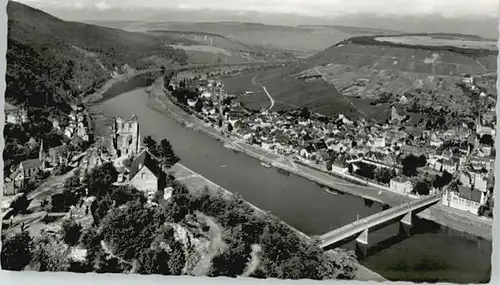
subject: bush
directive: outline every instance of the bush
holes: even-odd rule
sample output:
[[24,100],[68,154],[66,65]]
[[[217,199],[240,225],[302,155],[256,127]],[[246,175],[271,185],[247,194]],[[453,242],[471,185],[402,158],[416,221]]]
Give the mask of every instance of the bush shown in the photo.
[[2,269],[6,270],[21,271],[30,263],[33,256],[33,248],[34,244],[32,239],[28,232],[22,232],[12,237],[2,240],[1,263]]
[[69,220],[65,220],[63,223],[61,231],[63,238],[64,242],[70,246],[75,246],[78,242],[82,233],[82,229],[81,225],[73,221]]
[[22,213],[26,213],[27,209],[29,206],[31,202],[31,200],[29,200],[26,194],[23,194],[12,201],[10,207],[15,214]]

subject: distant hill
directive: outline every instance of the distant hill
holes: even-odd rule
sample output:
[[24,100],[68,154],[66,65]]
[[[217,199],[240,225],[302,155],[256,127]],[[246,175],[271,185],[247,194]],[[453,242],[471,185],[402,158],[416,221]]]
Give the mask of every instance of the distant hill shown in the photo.
[[15,104],[26,103],[34,106],[55,105],[82,94],[91,92],[102,84],[116,67],[121,68],[126,64],[133,68],[140,68],[167,63],[175,60],[186,61],[186,56],[183,51],[163,46],[163,41],[151,35],[130,32],[80,23],[63,21],[44,12],[14,1],[9,1],[7,5],[8,27],[7,73],[6,77],[7,83],[6,100]]
[[298,50],[313,53],[320,51],[345,39],[360,35],[373,35],[381,33],[382,29],[372,29],[352,27],[318,26],[291,26],[269,25],[257,23],[231,22],[138,22],[122,22],[118,23],[110,21],[105,21],[99,22],[93,21],[93,23],[105,26],[115,27],[119,26],[123,29],[129,31],[138,31],[142,32],[154,30],[185,32],[195,32],[222,35],[227,39],[231,39],[248,46],[255,46],[292,51]]
[[444,76],[467,74],[482,74],[496,71],[496,60],[497,51],[486,49],[477,49],[463,48],[452,46],[437,46],[415,45],[378,41],[372,36],[366,36],[362,37],[353,37],[328,48],[312,57],[307,60],[310,66],[333,64],[338,64],[349,65],[355,67],[365,67],[384,70],[411,72],[433,75],[446,75]]

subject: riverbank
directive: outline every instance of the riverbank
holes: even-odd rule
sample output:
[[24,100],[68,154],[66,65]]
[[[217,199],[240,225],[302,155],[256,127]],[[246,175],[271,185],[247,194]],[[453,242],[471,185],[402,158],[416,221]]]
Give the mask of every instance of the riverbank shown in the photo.
[[[149,107],[168,116],[173,118],[184,126],[200,132],[224,143],[224,146],[244,153],[263,162],[285,171],[305,178],[316,183],[323,185],[341,192],[391,206],[395,206],[413,199],[410,197],[390,191],[379,190],[369,186],[357,185],[319,170],[314,169],[310,167],[292,163],[286,160],[282,162],[283,158],[277,154],[271,153],[252,145],[239,141],[235,141],[228,137],[221,134],[215,129],[195,116],[188,114],[182,109],[171,101],[166,94],[163,89],[161,77],[153,83],[149,93],[153,99],[148,104]],[[417,214],[419,218],[435,222],[443,226],[483,238],[492,241],[492,221],[467,213],[463,213],[442,205],[437,204]]]
[[[201,175],[179,163],[172,167],[169,171],[177,180],[187,186],[190,191],[202,191],[205,187],[214,194],[220,191],[226,195],[231,196],[234,194],[229,191],[223,188]],[[364,266],[358,263],[356,264],[357,268],[356,275],[354,280],[363,281],[388,281],[380,275]],[[287,224],[283,222],[285,224],[296,232],[301,236],[305,238],[310,239],[310,237]],[[257,212],[263,214],[267,212],[246,201],[246,203],[256,210]]]

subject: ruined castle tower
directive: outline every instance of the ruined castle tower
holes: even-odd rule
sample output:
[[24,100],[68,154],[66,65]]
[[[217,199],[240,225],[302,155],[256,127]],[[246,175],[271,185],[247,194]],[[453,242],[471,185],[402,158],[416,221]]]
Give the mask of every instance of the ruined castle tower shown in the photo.
[[115,153],[117,157],[129,156],[133,156],[139,154],[140,144],[141,137],[140,139],[139,123],[136,115],[134,114],[130,120],[123,120],[121,117],[113,118],[112,129],[112,133],[113,147],[115,149]]

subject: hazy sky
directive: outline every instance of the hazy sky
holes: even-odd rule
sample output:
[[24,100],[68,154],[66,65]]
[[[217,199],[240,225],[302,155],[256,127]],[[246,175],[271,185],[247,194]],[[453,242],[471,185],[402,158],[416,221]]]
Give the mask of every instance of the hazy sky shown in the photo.
[[489,16],[498,16],[499,0],[17,0],[38,8],[72,8],[77,9],[86,8],[104,10],[112,8],[172,8],[195,9],[204,8],[220,10],[226,9],[236,11],[282,12],[302,14],[316,16],[349,12],[354,13],[364,12],[382,14],[423,14],[436,13],[454,16],[476,16],[480,15]]

